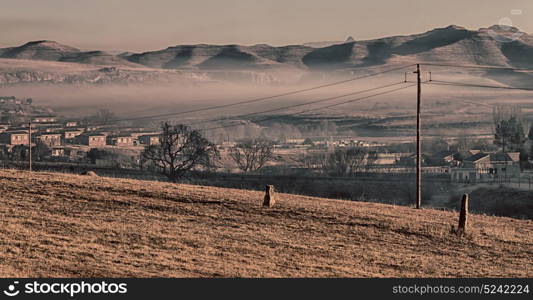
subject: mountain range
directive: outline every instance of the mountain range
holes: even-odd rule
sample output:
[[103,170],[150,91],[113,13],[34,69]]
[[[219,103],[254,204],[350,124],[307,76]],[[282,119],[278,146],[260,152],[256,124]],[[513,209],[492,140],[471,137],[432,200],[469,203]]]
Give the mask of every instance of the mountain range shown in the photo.
[[[29,42],[23,45],[9,48],[0,48],[0,59],[18,59],[73,63],[88,65],[122,67],[128,69],[144,68],[164,70],[216,71],[263,71],[283,69],[333,71],[420,62],[447,63],[475,65],[490,65],[521,68],[533,68],[533,36],[513,27],[494,26],[473,30],[453,25],[443,28],[438,28],[424,33],[359,41],[349,37],[346,41],[309,43],[301,45],[274,46],[259,44],[250,46],[238,45],[211,45],[205,44],[172,46],[162,50],[139,53],[124,53],[116,55],[103,51],[83,51],[77,48],[46,40]],[[0,63],[0,73],[4,69]]]

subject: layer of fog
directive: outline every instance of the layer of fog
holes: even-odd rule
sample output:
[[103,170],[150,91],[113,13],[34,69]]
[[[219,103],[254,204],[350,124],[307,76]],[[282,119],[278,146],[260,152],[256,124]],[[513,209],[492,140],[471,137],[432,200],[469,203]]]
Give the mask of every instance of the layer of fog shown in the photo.
[[[297,80],[261,84],[244,81],[211,81],[190,85],[162,83],[158,84],[128,85],[82,85],[76,86],[65,84],[56,85],[44,84],[28,84],[2,87],[2,95],[33,99],[36,105],[49,106],[61,115],[75,117],[90,115],[100,109],[107,109],[122,117],[133,117],[185,111],[217,105],[233,103],[267,97],[325,84],[350,77],[345,75],[341,77],[329,76],[316,76],[309,79],[304,76]],[[415,78],[412,74],[408,74],[408,83],[403,83],[404,73],[397,72],[392,74],[359,80],[293,95],[274,98],[254,103],[182,116],[187,119],[229,116],[272,109],[341,95],[381,86],[398,83],[398,85],[381,90],[349,96],[326,102],[277,112],[281,114],[295,113],[305,109],[316,108],[329,104],[337,103],[412,84]],[[450,86],[435,85],[428,83],[423,86],[423,105],[431,104],[440,101],[449,101],[457,103],[464,101],[479,101],[487,104],[516,102],[525,105],[532,104],[533,92],[478,89]],[[316,112],[326,115],[357,115],[361,114],[376,115],[394,115],[400,113],[413,114],[416,106],[416,87],[389,94]],[[470,74],[433,72],[432,79],[437,80],[464,83],[499,84],[493,80]],[[422,80],[426,81],[429,75],[425,73]],[[376,103],[388,104],[380,107]]]

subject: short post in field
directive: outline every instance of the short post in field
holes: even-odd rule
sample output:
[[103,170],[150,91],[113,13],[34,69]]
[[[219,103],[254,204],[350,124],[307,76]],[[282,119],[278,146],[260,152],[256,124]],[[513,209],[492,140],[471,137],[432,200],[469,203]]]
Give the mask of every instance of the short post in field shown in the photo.
[[462,234],[466,233],[467,222],[468,214],[468,194],[464,194],[462,197],[461,203],[461,207],[457,232],[458,235],[462,235]]
[[272,207],[275,203],[274,194],[274,186],[272,185],[266,185],[265,188],[265,193],[263,205],[265,207]]

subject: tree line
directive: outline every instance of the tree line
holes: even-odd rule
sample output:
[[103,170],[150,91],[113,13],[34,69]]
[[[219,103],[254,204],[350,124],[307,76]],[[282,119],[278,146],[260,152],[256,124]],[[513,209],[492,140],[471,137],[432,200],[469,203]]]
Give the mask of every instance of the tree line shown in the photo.
[[[188,177],[192,170],[212,171],[220,167],[221,154],[216,145],[201,135],[199,131],[184,125],[172,125],[165,122],[162,126],[162,131],[159,144],[147,146],[141,153],[141,164],[147,168],[160,172],[173,182]],[[328,152],[304,155],[299,161],[307,167],[320,171],[327,175],[353,175],[364,170],[375,163],[378,157],[378,152],[362,147],[347,147]],[[258,171],[274,158],[273,150],[274,144],[271,140],[263,138],[255,138],[251,139],[245,139],[229,149],[228,156],[242,172],[246,173]]]

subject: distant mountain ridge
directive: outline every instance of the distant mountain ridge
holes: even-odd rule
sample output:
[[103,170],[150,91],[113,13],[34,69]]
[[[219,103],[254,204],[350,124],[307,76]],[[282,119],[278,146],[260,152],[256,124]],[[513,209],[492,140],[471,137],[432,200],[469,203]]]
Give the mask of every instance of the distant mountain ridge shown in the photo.
[[[18,47],[0,49],[0,58],[27,59],[83,63],[88,64],[142,66],[166,69],[259,69],[283,67],[317,69],[331,69],[364,67],[385,64],[403,60],[412,61],[431,61],[497,65],[519,67],[533,67],[533,36],[521,32],[515,28],[504,28],[497,26],[479,29],[475,31],[452,25],[445,28],[439,28],[420,34],[388,37],[370,40],[356,41],[350,37],[345,41],[323,47],[313,47],[308,44],[276,47],[264,44],[250,46],[232,45],[209,45],[205,44],[172,46],[162,50],[141,53],[113,55],[102,51],[84,51],[52,41],[38,41],[30,42]],[[502,41],[507,37],[512,36],[506,41]]]
[[521,32],[515,28],[505,28],[498,26],[473,30],[453,25],[445,28],[439,28],[424,33],[402,36],[395,36],[363,41],[357,41],[350,37],[345,42],[322,42],[333,44],[322,47],[315,46],[321,43],[281,46],[277,47],[264,44],[250,46],[234,45],[211,45],[205,44],[172,46],[162,50],[139,53],[124,53],[115,55],[102,51],[84,51],[52,41],[39,41],[29,42],[21,46],[0,49],[0,58],[41,60],[101,65],[120,65],[168,69],[226,70],[230,69],[249,70],[278,68],[323,69],[342,69],[374,66],[402,62],[446,62],[521,67],[533,67],[533,36]]

